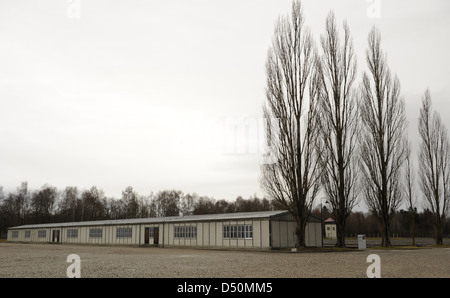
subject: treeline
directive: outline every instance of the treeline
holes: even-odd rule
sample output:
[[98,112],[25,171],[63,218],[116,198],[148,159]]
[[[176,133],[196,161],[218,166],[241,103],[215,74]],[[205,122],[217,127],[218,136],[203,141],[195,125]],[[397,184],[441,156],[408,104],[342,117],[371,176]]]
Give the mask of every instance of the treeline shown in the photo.
[[[376,216],[369,212],[351,212],[348,217],[345,232],[345,237],[355,237],[359,234],[364,234],[368,237],[381,237],[379,221]],[[422,237],[433,238],[433,212],[427,208],[420,212],[414,207],[414,233],[415,237]],[[410,210],[401,209],[393,214],[392,221],[391,237],[411,237],[411,214]],[[320,212],[320,208],[316,208],[312,213],[316,216],[322,216],[323,220],[334,217],[331,212],[330,212],[324,207],[321,215]],[[445,223],[445,230],[450,232],[450,219],[447,219]],[[449,238],[450,234],[446,234],[444,237]]]
[[[280,210],[285,209],[274,200],[253,196],[245,199],[239,195],[234,201],[222,199],[218,200],[207,196],[200,196],[196,193],[186,194],[179,190],[165,190],[147,195],[138,194],[130,185],[124,189],[120,198],[107,197],[104,191],[95,186],[82,190],[75,186],[69,186],[61,190],[51,185],[45,185],[36,190],[29,190],[27,182],[22,182],[15,192],[5,194],[0,185],[0,232],[1,238],[6,238],[7,227],[29,224],[116,219],[137,218],[210,214],[261,211]],[[379,229],[379,222],[375,216],[369,213],[359,212],[351,212],[348,218],[345,233],[348,238],[362,233],[374,237],[380,236]],[[414,217],[416,237],[432,237],[432,225],[433,215],[431,211],[426,209],[420,213],[415,208]],[[392,236],[409,237],[411,230],[410,211],[401,210],[395,213],[392,222]],[[319,207],[313,210],[312,214],[324,220],[334,215],[324,206],[321,213]],[[446,231],[450,230],[450,220],[446,221]]]
[[5,194],[0,185],[0,231],[2,238],[6,238],[6,231],[8,227],[27,224],[34,224],[56,222],[87,221],[96,220],[138,218],[207,214],[260,211],[277,210],[281,209],[276,203],[265,198],[259,198],[255,196],[245,199],[239,196],[233,201],[222,199],[218,200],[207,196],[200,196],[196,193],[186,194],[179,190],[165,190],[147,195],[139,194],[130,186],[124,189],[120,198],[107,197],[102,189],[95,186],[82,190],[75,186],[68,186],[61,190],[47,184],[36,190],[30,190],[27,182],[22,182],[15,192]]

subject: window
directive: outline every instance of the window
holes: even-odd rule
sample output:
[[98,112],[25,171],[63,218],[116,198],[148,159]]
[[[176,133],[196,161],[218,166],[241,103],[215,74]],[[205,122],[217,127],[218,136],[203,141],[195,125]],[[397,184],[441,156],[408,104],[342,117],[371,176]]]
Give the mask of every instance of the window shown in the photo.
[[149,236],[147,237],[154,238],[155,227],[149,227]]
[[12,238],[18,238],[19,231],[12,231],[12,236],[11,234]]
[[175,226],[174,229],[174,237],[177,238],[196,238],[197,236],[197,227],[195,226]]
[[68,229],[67,232],[67,237],[70,238],[77,238],[78,236],[78,229]]
[[30,238],[31,236],[31,231],[30,230],[26,230],[25,233],[25,238]]
[[101,238],[102,236],[102,228],[91,228],[89,231],[89,237],[92,238]]
[[46,236],[46,230],[38,230],[38,238],[45,238]]
[[253,230],[252,225],[224,225],[223,228],[223,238],[244,239],[252,239],[253,237]]
[[246,226],[245,231],[245,238],[248,239],[252,239],[253,237],[253,229],[252,225],[246,225],[245,228]]
[[116,237],[119,238],[131,238],[132,236],[132,228],[130,227],[120,227],[116,228]]
[[226,225],[227,226],[223,226],[223,238],[230,238],[230,226]]

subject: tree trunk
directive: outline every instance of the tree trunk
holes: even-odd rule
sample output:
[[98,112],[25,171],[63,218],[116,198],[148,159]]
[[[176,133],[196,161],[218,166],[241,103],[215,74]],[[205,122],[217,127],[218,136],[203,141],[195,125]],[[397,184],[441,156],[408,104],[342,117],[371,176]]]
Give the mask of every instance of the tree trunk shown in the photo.
[[345,247],[345,232],[346,218],[345,214],[342,213],[344,212],[340,212],[337,217],[336,224],[337,242],[336,246],[341,247]]
[[342,247],[340,248],[346,247],[345,240],[345,233],[343,232],[338,232],[337,235],[337,241],[336,246],[338,247]]
[[390,238],[390,227],[387,221],[382,223],[383,228],[382,241],[382,246],[385,247],[390,247],[392,246]]
[[296,223],[296,229],[295,233],[297,237],[297,240],[295,246],[297,248],[302,248],[306,247],[305,230],[306,225],[306,221],[302,220],[297,220]]
[[442,218],[439,214],[434,218],[436,218],[435,229],[435,239],[436,245],[443,245],[443,228],[442,223],[445,222],[441,220]]
[[415,238],[415,223],[414,214],[414,210],[412,210],[411,213],[411,229],[412,245],[414,246],[416,245]]

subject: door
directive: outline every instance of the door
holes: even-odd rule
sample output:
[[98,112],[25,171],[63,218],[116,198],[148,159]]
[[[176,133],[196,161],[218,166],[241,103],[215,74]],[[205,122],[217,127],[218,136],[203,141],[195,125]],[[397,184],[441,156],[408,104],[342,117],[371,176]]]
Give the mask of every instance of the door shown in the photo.
[[156,247],[159,243],[159,227],[155,227],[153,228],[154,230],[154,240],[153,242]]
[[150,229],[149,227],[145,227],[144,243],[145,244],[149,244],[150,233]]
[[52,242],[55,243],[59,243],[60,239],[60,230],[53,230],[52,233]]

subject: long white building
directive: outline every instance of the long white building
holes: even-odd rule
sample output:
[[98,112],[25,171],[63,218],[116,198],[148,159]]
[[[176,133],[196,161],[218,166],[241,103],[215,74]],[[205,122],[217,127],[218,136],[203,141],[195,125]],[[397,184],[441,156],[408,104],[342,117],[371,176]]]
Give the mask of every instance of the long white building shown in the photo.
[[[295,247],[295,223],[292,216],[286,211],[266,211],[262,212],[252,212],[168,217],[129,219],[74,222],[25,225],[8,228],[7,242],[79,243],[84,244],[118,244],[141,245],[157,245],[162,247],[179,246],[214,248],[241,248],[270,249]],[[306,227],[306,246],[317,247],[322,245],[321,222],[319,218],[312,216]]]

